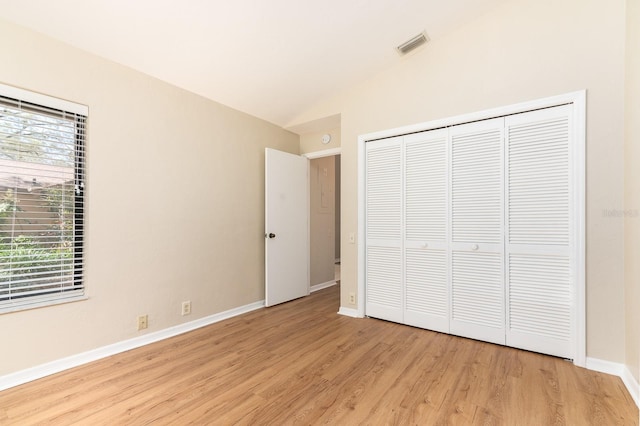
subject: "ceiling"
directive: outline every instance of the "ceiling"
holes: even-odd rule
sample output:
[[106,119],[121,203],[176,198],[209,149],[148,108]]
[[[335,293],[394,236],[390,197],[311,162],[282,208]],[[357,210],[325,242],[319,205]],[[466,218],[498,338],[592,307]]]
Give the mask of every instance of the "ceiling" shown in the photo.
[[368,78],[402,60],[394,48],[424,30],[434,40],[495,6],[505,0],[179,0],[0,0],[0,18],[19,24],[239,110],[284,127],[290,124],[299,113],[320,100]]

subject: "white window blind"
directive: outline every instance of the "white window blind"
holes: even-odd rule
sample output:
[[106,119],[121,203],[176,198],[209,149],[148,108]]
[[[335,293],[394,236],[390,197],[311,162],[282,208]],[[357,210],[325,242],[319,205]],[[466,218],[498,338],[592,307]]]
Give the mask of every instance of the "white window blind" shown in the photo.
[[[84,155],[86,114],[71,112],[27,101],[22,98],[0,96],[0,312],[5,312],[67,301],[84,297],[83,267],[84,201]],[[36,99],[49,99],[39,95]],[[56,106],[66,104],[51,102]]]

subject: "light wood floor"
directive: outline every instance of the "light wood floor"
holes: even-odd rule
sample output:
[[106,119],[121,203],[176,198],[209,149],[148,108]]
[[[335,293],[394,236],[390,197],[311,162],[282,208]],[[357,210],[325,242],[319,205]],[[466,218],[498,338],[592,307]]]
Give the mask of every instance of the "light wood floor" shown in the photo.
[[21,386],[0,393],[0,424],[81,424],[86,425],[203,424],[264,424],[409,425],[473,424],[488,425],[638,425],[638,411],[619,378],[578,368],[564,360],[418,329],[373,319],[353,319],[335,314],[339,304],[338,287],[333,287],[284,305],[260,310]]

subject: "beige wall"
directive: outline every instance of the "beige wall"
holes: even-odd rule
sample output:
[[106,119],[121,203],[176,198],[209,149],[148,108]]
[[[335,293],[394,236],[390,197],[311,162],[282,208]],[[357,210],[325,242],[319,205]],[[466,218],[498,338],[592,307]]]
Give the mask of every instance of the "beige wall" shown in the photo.
[[622,209],[624,205],[624,133],[624,82],[625,0],[512,0],[444,37],[433,41],[411,56],[399,60],[395,67],[337,96],[323,101],[301,114],[290,126],[341,113],[342,159],[342,307],[351,308],[347,295],[357,289],[357,246],[348,242],[348,234],[357,230],[357,136],[370,132],[462,114],[583,89],[587,90],[587,356],[615,362],[625,362],[624,235],[624,222],[603,215],[604,209]]
[[[278,127],[16,26],[0,21],[0,82],[89,105],[87,153],[88,180],[86,230],[86,281],[89,300],[46,308],[0,315],[0,328],[3,340],[0,370],[1,375],[141,335],[136,329],[136,315],[148,313],[151,332],[264,299],[264,147],[270,147],[294,153],[299,153],[299,137]],[[192,301],[193,315],[180,317],[180,303],[185,300]]]
[[625,267],[626,335],[626,364],[634,376],[636,381],[640,381],[640,267],[639,263],[640,259],[640,0],[627,0],[626,78],[625,119],[625,187]]
[[[310,133],[305,133],[300,135],[300,153],[302,154],[319,151],[338,148],[341,146],[341,135],[340,128],[332,128],[323,131]],[[331,141],[327,144],[321,143],[323,134],[331,134]]]
[[334,280],[335,271],[334,267],[335,253],[335,158],[330,156],[310,160],[310,179],[310,286],[321,284]]

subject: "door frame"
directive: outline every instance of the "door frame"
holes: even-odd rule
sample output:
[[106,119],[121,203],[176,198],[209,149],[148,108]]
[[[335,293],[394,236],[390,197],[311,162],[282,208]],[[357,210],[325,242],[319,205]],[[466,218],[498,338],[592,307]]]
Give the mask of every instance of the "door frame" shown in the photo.
[[342,151],[342,147],[337,147],[335,148],[328,149],[316,151],[306,153],[300,155],[309,159],[309,160],[319,158],[327,157],[332,156],[341,155]]
[[586,367],[586,314],[585,257],[586,167],[585,159],[586,145],[586,89],[563,94],[446,118],[360,135],[357,142],[357,166],[358,206],[357,217],[358,221],[357,244],[357,317],[366,316],[365,307],[366,288],[365,283],[365,205],[365,180],[366,176],[365,147],[366,142],[457,125],[566,104],[573,104],[574,146],[572,146],[574,163],[572,178],[575,183],[575,206],[579,209],[574,215],[573,232],[576,238],[573,250],[572,268],[575,272],[574,329],[575,357],[572,363],[581,367]]

